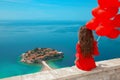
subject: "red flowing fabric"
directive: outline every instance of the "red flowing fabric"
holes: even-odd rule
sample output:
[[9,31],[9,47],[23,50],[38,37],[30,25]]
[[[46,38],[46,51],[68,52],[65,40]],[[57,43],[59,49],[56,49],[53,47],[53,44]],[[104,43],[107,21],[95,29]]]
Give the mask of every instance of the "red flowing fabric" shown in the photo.
[[[78,58],[78,59],[75,64],[76,64],[77,67],[82,70],[89,71],[93,69],[94,68],[96,68],[96,66],[93,56],[92,56],[88,58],[89,57],[85,58],[84,58],[81,52],[80,44],[78,43],[77,42],[76,49],[76,58]],[[94,50],[93,55],[97,56],[98,54],[99,56],[98,46],[97,48],[97,43],[95,40],[93,46],[94,44]]]

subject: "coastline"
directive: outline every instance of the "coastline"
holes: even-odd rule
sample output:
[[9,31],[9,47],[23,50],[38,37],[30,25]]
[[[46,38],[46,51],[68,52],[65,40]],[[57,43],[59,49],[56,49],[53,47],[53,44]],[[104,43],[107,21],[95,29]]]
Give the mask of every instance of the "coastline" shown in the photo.
[[40,62],[42,63],[42,67],[41,71],[46,71],[53,70],[53,68],[52,68],[44,61]]
[[[52,80],[72,80],[81,79],[88,80],[86,79],[94,80],[92,79],[99,80],[97,79],[105,80],[103,79],[107,80],[106,79],[114,80],[118,80],[120,79],[120,75],[118,75],[120,71],[120,58],[113,58],[115,59],[104,60],[97,62],[96,61],[97,68],[94,69],[90,71],[91,72],[81,70],[76,67],[75,65],[70,67],[66,67],[59,69],[48,71],[44,71],[31,74],[24,75],[11,77],[9,78],[0,79],[1,80],[49,80],[47,79]],[[110,75],[114,75],[114,77],[112,76]]]
[[[42,72],[47,72],[48,71],[55,70],[55,68],[51,68],[50,66],[50,68],[45,65],[41,62],[40,66],[41,65],[42,65],[42,69],[37,72],[33,73],[20,75],[16,76],[7,77],[5,78],[1,78],[0,80],[5,80],[3,79],[8,80],[15,80],[17,79],[13,79],[17,77],[21,79],[23,75],[24,76],[28,76],[32,74],[38,74]],[[47,64],[45,61],[44,62]],[[49,65],[48,64],[48,66],[49,66]]]
[[42,66],[42,70],[41,68],[40,72],[43,71],[47,71],[51,70],[47,67],[43,65]]

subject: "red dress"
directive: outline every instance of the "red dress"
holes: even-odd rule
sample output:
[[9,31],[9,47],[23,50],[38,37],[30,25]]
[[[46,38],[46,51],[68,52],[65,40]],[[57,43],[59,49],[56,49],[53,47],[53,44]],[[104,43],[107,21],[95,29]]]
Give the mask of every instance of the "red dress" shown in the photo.
[[[81,51],[80,45],[81,44],[77,43],[76,48],[76,58],[78,58],[78,59],[75,64],[76,64],[77,67],[82,70],[89,71],[93,69],[94,68],[96,68],[96,66],[93,56],[92,56],[88,58],[89,57],[85,58],[83,57]],[[97,56],[98,54],[99,56],[98,46],[97,48],[97,43],[95,40],[93,46],[94,44],[94,51],[93,55]]]

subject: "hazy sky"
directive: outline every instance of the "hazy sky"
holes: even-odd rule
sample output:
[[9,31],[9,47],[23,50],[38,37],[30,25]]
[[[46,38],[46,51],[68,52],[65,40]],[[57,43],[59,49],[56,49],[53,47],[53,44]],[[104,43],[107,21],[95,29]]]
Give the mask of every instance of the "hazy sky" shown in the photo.
[[87,20],[91,19],[92,15],[91,17],[91,10],[96,7],[97,7],[97,0],[0,0],[0,20],[74,20],[72,21],[77,20]]

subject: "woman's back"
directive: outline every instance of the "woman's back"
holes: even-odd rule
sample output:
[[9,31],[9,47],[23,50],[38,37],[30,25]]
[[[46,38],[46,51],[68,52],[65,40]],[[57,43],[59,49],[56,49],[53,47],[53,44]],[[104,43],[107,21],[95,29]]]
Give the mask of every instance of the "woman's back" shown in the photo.
[[84,57],[81,51],[80,43],[77,43],[76,48],[76,58],[78,58],[75,64],[76,64],[76,66],[80,69],[84,70],[89,71],[94,68],[96,67],[96,66],[93,56],[95,55],[99,55],[98,48],[97,47],[97,43],[98,42],[94,41],[93,45],[94,49],[93,47],[94,52],[93,50],[93,55],[92,55],[88,57]]

